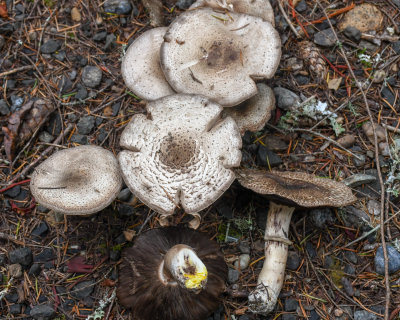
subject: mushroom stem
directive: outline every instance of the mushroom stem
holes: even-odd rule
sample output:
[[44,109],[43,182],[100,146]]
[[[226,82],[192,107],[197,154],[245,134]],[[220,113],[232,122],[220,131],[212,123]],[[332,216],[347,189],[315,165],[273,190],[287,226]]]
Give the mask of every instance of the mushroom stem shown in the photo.
[[[198,293],[206,286],[208,273],[206,267],[191,247],[183,244],[178,244],[169,249],[165,255],[162,263],[160,266],[160,279],[166,284],[172,284],[176,283],[187,289],[192,290],[196,293]],[[169,278],[174,280],[172,282],[167,280]]]
[[270,312],[274,309],[276,303],[283,284],[285,269],[288,253],[288,247],[291,243],[287,236],[288,234],[292,214],[295,208],[270,202],[265,233],[265,258],[263,267],[259,275],[256,288],[249,296],[249,307],[252,312],[257,313],[266,314]]

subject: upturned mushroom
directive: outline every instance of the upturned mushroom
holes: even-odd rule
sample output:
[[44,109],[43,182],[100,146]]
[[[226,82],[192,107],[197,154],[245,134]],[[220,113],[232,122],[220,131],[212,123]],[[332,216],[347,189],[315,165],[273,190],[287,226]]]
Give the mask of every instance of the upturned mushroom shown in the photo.
[[32,174],[31,179],[30,189],[37,202],[48,208],[58,212],[70,215],[88,215],[99,211],[108,206],[115,198],[118,194],[122,186],[122,180],[117,159],[111,152],[103,148],[96,146],[86,145],[62,150],[55,153],[39,165]]
[[239,183],[243,186],[267,197],[270,201],[265,234],[265,258],[263,267],[259,275],[256,289],[249,296],[249,309],[255,313],[267,314],[273,310],[284,281],[284,274],[288,252],[288,247],[291,243],[287,236],[292,214],[296,207],[310,208],[317,207],[339,207],[349,205],[357,200],[349,188],[343,184],[329,179],[317,177],[310,174],[298,172],[281,172],[275,171],[269,172],[261,170],[241,169],[236,171]]
[[229,117],[221,119],[222,107],[202,96],[180,94],[165,97],[147,104],[147,115],[139,114],[134,116],[121,135],[120,146],[125,149],[119,153],[118,158],[124,180],[129,188],[144,204],[161,214],[163,219],[172,214],[177,207],[183,208],[186,213],[195,215],[201,210],[209,206],[227,190],[236,177],[231,168],[239,166],[241,158],[241,137],[235,121]]
[[135,94],[139,97],[146,100],[155,100],[164,96],[170,95],[174,93],[173,89],[171,88],[166,79],[160,65],[160,49],[167,27],[159,27],[147,31],[138,37],[129,47],[122,61],[121,72],[126,86]]
[[232,117],[236,122],[243,137],[246,131],[250,131],[254,132],[262,129],[271,117],[271,113],[275,108],[275,96],[273,90],[264,83],[257,84],[258,92],[256,95],[249,99],[234,107],[224,108],[224,115]]
[[120,303],[127,308],[131,308],[135,319],[142,320],[201,320],[205,318],[217,308],[220,302],[219,296],[225,289],[225,284],[227,269],[223,256],[217,243],[208,239],[205,234],[189,229],[174,227],[153,229],[142,234],[135,241],[133,247],[124,250],[122,254],[122,261],[119,267],[119,278],[117,290],[117,296]]
[[227,107],[236,105],[253,96],[258,92],[254,79],[271,78],[278,67],[281,54],[281,44],[279,35],[271,24],[258,17],[237,13],[226,13],[216,12],[209,8],[203,8],[197,10],[187,11],[179,16],[170,26],[164,37],[160,56],[161,66],[168,82],[176,92],[198,94],[204,95],[222,105]]

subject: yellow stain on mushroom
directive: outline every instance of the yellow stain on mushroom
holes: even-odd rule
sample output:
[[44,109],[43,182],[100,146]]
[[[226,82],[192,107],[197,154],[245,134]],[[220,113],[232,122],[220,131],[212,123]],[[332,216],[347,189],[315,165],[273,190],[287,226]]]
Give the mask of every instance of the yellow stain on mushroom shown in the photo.
[[197,270],[193,273],[185,273],[183,274],[186,280],[185,281],[185,287],[188,289],[201,289],[203,288],[208,276],[208,272],[205,266],[204,266],[199,270]]

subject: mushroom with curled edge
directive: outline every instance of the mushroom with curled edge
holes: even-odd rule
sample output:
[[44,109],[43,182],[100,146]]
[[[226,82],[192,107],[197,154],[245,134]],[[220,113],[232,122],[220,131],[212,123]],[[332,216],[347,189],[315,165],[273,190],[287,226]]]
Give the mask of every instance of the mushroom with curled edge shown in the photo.
[[226,13],[216,12],[209,8],[202,8],[197,10],[186,11],[172,22],[164,37],[160,55],[161,66],[168,82],[176,92],[198,94],[204,95],[226,107],[234,106],[257,94],[257,87],[254,79],[271,78],[278,67],[281,54],[281,44],[279,34],[270,23],[258,17],[237,13]]
[[269,208],[265,233],[265,257],[264,264],[259,276],[256,289],[249,296],[249,309],[255,313],[267,314],[273,310],[284,281],[284,274],[288,252],[288,247],[291,243],[287,236],[292,214],[296,207],[310,208],[319,207],[340,207],[349,205],[357,200],[347,186],[342,183],[325,178],[321,178],[310,174],[298,172],[284,172],[247,169],[236,170],[238,182],[243,186],[271,199]]
[[122,180],[117,159],[112,152],[98,146],[85,145],[62,150],[55,153],[43,162],[36,168],[31,177],[30,189],[37,202],[46,207],[55,211],[69,215],[88,215],[99,211],[105,208],[115,199],[122,187]]
[[226,10],[230,12],[242,13],[255,16],[260,17],[264,20],[270,22],[275,27],[275,21],[273,8],[268,0],[198,0],[190,6],[189,10],[197,8],[208,7],[218,10]]
[[271,113],[275,108],[275,96],[273,90],[268,86],[263,83],[257,84],[258,92],[256,95],[236,106],[232,107],[224,108],[224,114],[233,118],[236,122],[243,137],[246,131],[250,131],[254,132],[262,129],[271,117]]
[[204,319],[217,308],[220,303],[219,295],[225,290],[225,284],[227,273],[227,268],[223,256],[217,243],[211,240],[204,234],[191,229],[175,227],[168,227],[149,230],[138,237],[135,241],[133,247],[126,249],[122,252],[122,261],[119,267],[119,277],[117,289],[117,296],[120,303],[127,308],[131,308],[135,319],[142,320],[200,320]]
[[129,47],[122,61],[121,72],[126,85],[134,94],[143,99],[148,100],[155,100],[164,96],[170,95],[175,93],[166,80],[160,65],[160,49],[167,27],[159,27],[147,31],[138,37]]
[[173,214],[177,207],[183,208],[186,213],[194,215],[197,220],[199,219],[198,211],[208,207],[226,191],[235,179],[235,174],[231,169],[240,165],[242,140],[237,126],[234,120],[229,117],[221,119],[222,107],[203,96],[180,94],[176,94],[147,103],[147,115],[139,114],[134,116],[121,135],[120,145],[124,150],[120,152],[118,156],[123,178],[129,188],[144,204],[161,214],[161,221],[166,221],[166,217]]

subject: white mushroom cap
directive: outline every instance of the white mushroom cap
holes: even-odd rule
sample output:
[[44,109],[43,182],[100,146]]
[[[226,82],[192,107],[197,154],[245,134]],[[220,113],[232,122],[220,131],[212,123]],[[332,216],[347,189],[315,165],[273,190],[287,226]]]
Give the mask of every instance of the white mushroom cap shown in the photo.
[[165,97],[147,104],[148,115],[135,115],[122,133],[120,144],[125,149],[118,156],[123,177],[130,190],[144,203],[154,210],[165,215],[173,214],[176,207],[180,206],[188,213],[197,212],[212,204],[227,189],[235,179],[235,175],[230,168],[239,166],[241,158],[241,137],[235,121],[231,118],[220,119],[222,107],[202,96],[180,94]]
[[135,94],[141,98],[147,100],[154,100],[175,93],[166,80],[160,65],[160,48],[167,29],[166,27],[159,27],[147,31],[137,38],[129,47],[123,59],[121,69],[123,78],[127,87]]
[[270,87],[263,83],[257,84],[258,92],[255,96],[241,103],[240,105],[228,108],[224,108],[224,114],[233,118],[236,122],[242,136],[248,130],[254,132],[262,129],[271,117],[271,113],[275,108],[275,96],[273,91]]
[[272,78],[278,66],[281,54],[281,45],[279,35],[270,23],[253,16],[235,13],[224,14],[215,12],[207,7],[199,10],[188,11],[180,15],[170,26],[164,38],[164,42],[161,47],[161,66],[170,85],[178,92],[200,94],[207,96],[223,106],[231,106],[236,105],[256,94],[257,88],[253,78]]
[[122,178],[120,174],[118,163],[112,152],[97,146],[85,145],[59,151],[55,153],[38,166],[32,174],[30,188],[33,195],[37,202],[48,208],[65,214],[76,215],[86,215],[97,212],[108,206],[115,198],[119,192],[122,186]]
[[189,9],[193,9],[197,8],[208,7],[215,9],[223,9],[227,10],[231,12],[241,13],[255,16],[260,17],[264,20],[270,22],[274,27],[275,25],[274,12],[269,0],[198,0],[192,4]]

